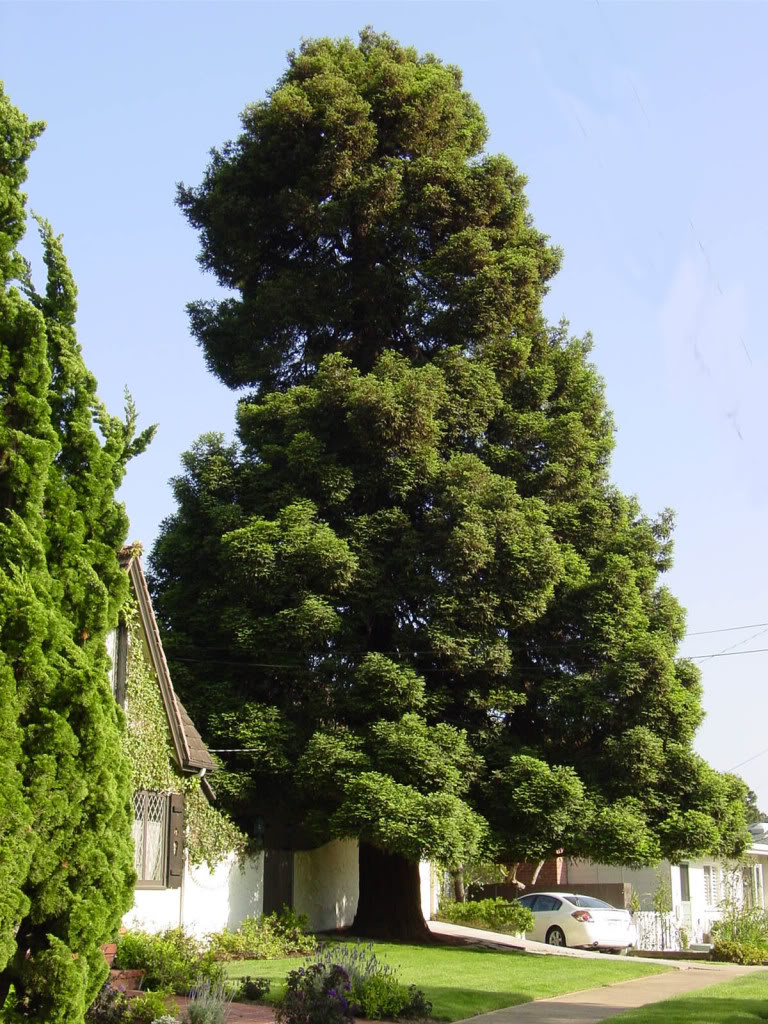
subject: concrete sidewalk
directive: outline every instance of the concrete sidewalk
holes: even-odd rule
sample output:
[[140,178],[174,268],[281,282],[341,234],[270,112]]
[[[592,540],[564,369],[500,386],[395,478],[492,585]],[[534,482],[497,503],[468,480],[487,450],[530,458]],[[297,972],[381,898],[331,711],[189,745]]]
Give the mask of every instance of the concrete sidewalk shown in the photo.
[[756,971],[766,972],[766,968],[729,965],[708,965],[709,969],[700,970],[698,965],[685,970],[673,971],[660,975],[640,978],[573,993],[550,999],[535,1001],[467,1018],[473,1024],[596,1024],[631,1009],[662,1001],[687,992],[708,987]]

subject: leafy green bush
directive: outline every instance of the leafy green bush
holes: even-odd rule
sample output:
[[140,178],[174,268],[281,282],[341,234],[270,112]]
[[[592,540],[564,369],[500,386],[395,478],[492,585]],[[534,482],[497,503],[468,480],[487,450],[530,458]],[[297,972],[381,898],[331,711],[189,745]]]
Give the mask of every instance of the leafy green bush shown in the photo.
[[745,965],[760,965],[768,963],[768,949],[761,946],[727,940],[717,940],[713,951],[711,955],[713,960],[721,962],[735,963]]
[[369,1020],[387,1020],[398,1016],[401,1010],[408,1002],[408,990],[399,982],[394,974],[389,975],[377,974],[368,978],[358,985],[353,985],[353,996],[355,1005],[360,1011],[359,1015]]
[[119,939],[114,965],[122,969],[142,968],[145,972],[144,985],[149,989],[167,989],[178,994],[186,994],[200,977],[216,984],[222,980],[223,970],[212,950],[204,948],[200,942],[179,927],[156,934],[139,931],[129,931]]
[[252,1001],[260,1001],[267,995],[270,989],[271,985],[270,979],[261,977],[251,978],[249,975],[239,979],[239,984],[234,997],[234,1001],[240,1001],[244,999]]
[[474,901],[460,902],[442,902],[437,915],[437,920],[500,932],[516,934],[532,930],[534,926],[534,917],[532,912],[518,903],[512,903],[501,898]]
[[715,942],[723,941],[733,943],[764,947],[768,951],[768,914],[760,908],[743,906],[734,900],[726,900],[722,905],[723,916],[721,920],[713,923],[711,931]]
[[[354,1016],[361,1016],[371,1020],[384,1020],[402,1017],[426,1017],[431,1013],[431,1005],[422,992],[414,986],[407,988],[400,983],[395,968],[378,959],[372,943],[321,944],[313,963],[306,969],[309,980],[303,980],[305,1000],[311,1004],[313,1013],[331,1017],[339,1012],[339,1007],[328,1007],[323,1001],[323,994],[327,989],[327,978],[336,980],[331,989],[343,997],[342,1002],[349,1004],[349,1013]],[[308,1024],[307,1020],[292,1019],[288,1024]],[[305,998],[310,989],[316,993],[312,1001]],[[292,1004],[295,1017],[299,1003],[293,999]],[[346,1012],[347,1007],[342,1005],[341,1010]]]
[[128,1004],[124,993],[119,989],[106,982],[102,987],[93,1003],[85,1014],[85,1024],[122,1024],[127,1014]]
[[276,1007],[276,1024],[350,1024],[354,1014],[350,1002],[351,986],[349,975],[341,965],[332,965],[329,969],[319,963],[313,963],[288,973],[285,994]]
[[309,927],[308,918],[284,906],[281,911],[267,915],[247,917],[235,932],[226,931],[211,933],[208,937],[208,951],[216,960],[259,959],[275,959],[293,955],[311,955],[318,948],[314,936],[307,934]]
[[124,1019],[125,1024],[152,1024],[157,1019],[167,1015],[167,1008],[166,1003],[168,996],[168,991],[149,991],[128,1002],[128,1009]]

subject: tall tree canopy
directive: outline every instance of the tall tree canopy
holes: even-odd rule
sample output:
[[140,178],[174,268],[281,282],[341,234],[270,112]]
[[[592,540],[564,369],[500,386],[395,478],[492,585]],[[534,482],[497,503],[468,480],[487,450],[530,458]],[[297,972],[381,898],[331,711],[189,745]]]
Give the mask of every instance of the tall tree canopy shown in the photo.
[[25,164],[44,125],[27,121],[0,89],[0,538],[0,758],[4,783],[0,789],[0,1008],[13,984],[11,1017],[62,1024],[80,1024],[107,971],[99,946],[116,933],[121,916],[131,905],[134,879],[131,834],[130,778],[120,745],[121,718],[109,686],[106,634],[115,625],[127,584],[115,557],[128,529],[126,515],[114,496],[127,460],[148,444],[151,431],[134,438],[135,415],[129,403],[126,422],[109,415],[97,398],[95,381],[84,365],[74,330],[76,291],[59,242],[46,222],[39,222],[48,277],[45,294],[36,293],[17,247],[25,232]]
[[318,842],[337,835],[361,839],[359,929],[406,935],[420,932],[415,865],[424,856],[455,865],[480,848],[501,860],[545,856],[559,848],[613,862],[648,863],[662,857],[738,851],[745,841],[740,781],[714,773],[691,749],[702,713],[697,671],[674,655],[684,632],[683,611],[659,581],[670,562],[670,514],[651,521],[607,479],[614,434],[602,382],[589,361],[590,341],[545,324],[539,302],[560,258],[527,214],[522,177],[507,158],[485,156],[486,123],[455,70],[366,29],[357,46],[347,40],[305,42],[268,99],[245,109],[242,136],[214,155],[202,185],[179,191],[179,204],[202,235],[201,262],[237,294],[219,303],[191,305],[192,326],[212,369],[229,385],[254,389],[239,405],[237,443],[206,434],[184,458],[184,474],[173,482],[179,510],[164,523],[153,557],[155,592],[179,686],[217,747],[237,748],[226,783],[240,820],[299,826]]

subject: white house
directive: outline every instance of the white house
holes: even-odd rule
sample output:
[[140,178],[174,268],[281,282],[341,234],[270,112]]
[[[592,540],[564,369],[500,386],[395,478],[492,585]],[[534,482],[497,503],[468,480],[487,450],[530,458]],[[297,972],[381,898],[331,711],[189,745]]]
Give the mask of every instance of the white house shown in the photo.
[[[358,853],[355,841],[335,841],[311,850],[268,849],[249,856],[238,851],[238,831],[215,807],[215,794],[209,778],[218,768],[174,690],[140,560],[140,546],[134,545],[120,552],[121,563],[128,575],[132,595],[120,626],[109,638],[113,693],[127,715],[126,746],[134,769],[134,836],[137,882],[133,907],[123,920],[124,926],[157,931],[180,925],[197,935],[224,928],[235,929],[246,916],[279,909],[285,903],[308,916],[312,930],[328,930],[351,925],[358,901]],[[200,821],[232,843],[206,860],[204,848],[195,849],[195,839]],[[428,920],[437,909],[437,882],[430,864],[421,864],[423,913]]]
[[[595,864],[587,860],[569,859],[567,863],[567,885],[576,892],[582,884],[631,882],[633,892],[639,900],[640,911],[637,915],[640,948],[678,949],[687,942],[692,945],[710,942],[712,924],[722,917],[724,902],[731,900],[741,903],[746,899],[760,907],[767,907],[765,883],[768,870],[768,825],[756,825],[749,827],[754,839],[740,866],[714,859],[690,860],[674,865],[665,860],[656,868],[637,869]],[[671,908],[667,913],[656,913],[665,904]]]

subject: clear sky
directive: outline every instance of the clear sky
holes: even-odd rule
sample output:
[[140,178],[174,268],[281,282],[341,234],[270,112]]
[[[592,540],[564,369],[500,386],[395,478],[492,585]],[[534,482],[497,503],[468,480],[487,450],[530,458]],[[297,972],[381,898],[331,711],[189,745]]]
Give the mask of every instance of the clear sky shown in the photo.
[[197,239],[173,204],[175,182],[199,183],[210,148],[238,133],[238,112],[272,86],[301,36],[352,35],[366,23],[463,67],[466,86],[485,109],[491,129],[490,150],[506,152],[529,177],[528,193],[536,223],[566,250],[565,264],[546,301],[550,318],[569,317],[574,332],[594,331],[595,354],[618,425],[613,477],[623,490],[637,494],[649,514],[670,506],[677,511],[676,565],[666,580],[687,608],[692,633],[755,624],[753,629],[689,636],[683,650],[692,657],[734,650],[701,662],[707,715],[696,746],[718,770],[737,767],[768,810],[768,751],[765,698],[768,653],[735,653],[768,647],[765,441],[768,422],[767,343],[760,324],[767,266],[768,210],[766,133],[768,4],[639,2],[341,2],[14,3],[0,0],[0,73],[12,102],[49,125],[30,164],[29,204],[61,231],[80,292],[79,337],[104,399],[115,412],[128,385],[145,423],[159,422],[159,433],[149,452],[132,465],[122,491],[135,537],[151,547],[161,519],[174,509],[167,480],[179,470],[179,455],[203,431],[231,432],[235,397],[209,375],[186,326],[185,302],[217,292],[196,264]]

